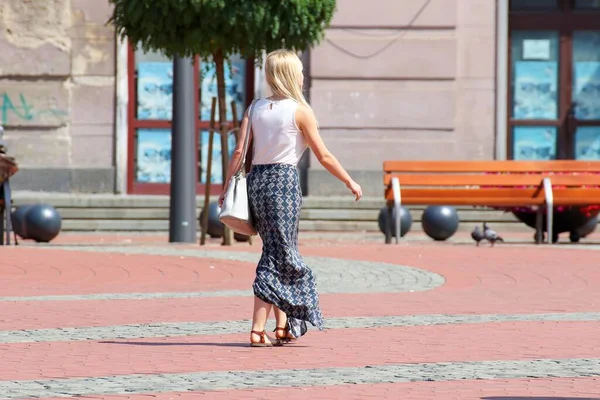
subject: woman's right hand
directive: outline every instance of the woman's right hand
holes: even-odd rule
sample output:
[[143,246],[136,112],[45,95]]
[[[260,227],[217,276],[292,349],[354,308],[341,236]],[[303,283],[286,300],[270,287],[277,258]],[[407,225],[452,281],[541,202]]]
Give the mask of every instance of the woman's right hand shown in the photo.
[[350,181],[347,186],[350,190],[355,196],[355,201],[358,201],[362,196],[362,190],[359,184],[353,181]]

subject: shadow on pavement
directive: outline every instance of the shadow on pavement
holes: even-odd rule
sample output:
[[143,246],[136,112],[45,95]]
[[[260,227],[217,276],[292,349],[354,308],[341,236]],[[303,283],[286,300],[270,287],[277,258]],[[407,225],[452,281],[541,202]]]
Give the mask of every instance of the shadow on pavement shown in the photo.
[[501,396],[499,397],[482,397],[481,400],[600,400],[598,397],[593,398],[587,397],[541,397],[519,396]]
[[[195,342],[131,342],[105,341],[101,341],[97,343],[106,344],[131,345],[136,346],[198,346],[221,347],[232,347],[251,348],[250,344],[242,343],[230,343],[222,342],[220,343],[208,342],[203,343]],[[286,346],[273,346],[276,347],[307,347],[301,345],[295,344],[291,344]],[[593,399],[596,400],[600,400],[600,399]]]

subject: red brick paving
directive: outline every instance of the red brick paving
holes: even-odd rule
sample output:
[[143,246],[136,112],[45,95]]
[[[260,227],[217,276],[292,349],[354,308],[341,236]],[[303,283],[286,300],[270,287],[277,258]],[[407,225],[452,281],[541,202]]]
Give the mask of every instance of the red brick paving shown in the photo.
[[[524,247],[472,248],[463,246],[437,245],[433,252],[431,245],[410,244],[398,246],[364,245],[303,248],[304,254],[370,260],[408,265],[436,272],[444,276],[447,282],[441,287],[431,291],[408,293],[320,295],[325,316],[372,316],[426,314],[573,312],[600,310],[600,297],[597,290],[600,284],[600,251]],[[16,277],[11,275],[15,268],[9,269],[7,278],[0,281],[0,292],[4,295],[35,295],[50,294],[191,291],[249,289],[253,279],[254,265],[239,262],[162,256],[131,256],[116,254],[100,254],[23,248],[5,248],[8,260],[23,272]],[[212,321],[224,319],[248,319],[252,302],[246,298],[209,298],[59,302],[29,302],[3,303],[0,329],[26,329],[55,327],[94,326],[134,323],[193,321]]]
[[153,292],[192,291],[204,290],[247,289],[254,278],[255,265],[234,261],[186,257],[166,256],[133,255],[106,253],[74,252],[59,252],[40,248],[22,247],[2,248],[2,280],[0,280],[0,293],[4,296],[36,296],[64,294],[117,293]]
[[4,353],[0,371],[2,379],[26,379],[99,376],[140,373],[181,373],[199,371],[225,371],[232,370],[352,367],[389,364],[470,361],[523,360],[551,358],[600,358],[600,322],[524,322],[381,328],[333,330],[321,332],[311,331],[298,343],[285,348],[253,349],[247,346],[248,334],[135,339],[127,340],[26,343],[4,344],[2,348]]
[[[132,323],[175,322],[192,322],[247,319],[251,318],[252,304],[251,298],[215,298],[184,299],[85,301],[67,302],[61,301],[1,303],[0,329],[4,330],[116,325]],[[422,292],[391,294],[365,294],[321,295],[321,305],[325,318],[331,317],[376,316],[428,314],[502,314],[567,312],[588,312],[599,311],[598,301],[593,294],[583,299],[574,298],[572,293],[556,294],[551,296],[521,295],[507,291],[511,298],[502,297],[499,293],[487,293],[483,290],[477,292],[458,294],[454,297],[440,294]]]
[[[507,322],[499,323],[340,330],[309,333],[297,346],[262,350],[258,361],[256,351],[236,344],[246,344],[247,334],[159,339],[137,339],[130,342],[182,343],[182,345],[156,346],[101,343],[90,341],[55,343],[1,344],[0,379],[28,379],[142,373],[198,371],[205,370],[303,368],[413,362],[500,360],[542,358],[600,358],[600,322]],[[412,243],[394,246],[366,243],[324,245],[327,241],[305,240],[302,254],[379,261],[417,267],[443,274],[447,283],[436,290],[411,293],[321,295],[325,316],[374,316],[418,314],[513,313],[600,311],[600,251],[500,245],[494,248],[432,243]],[[49,294],[151,292],[249,289],[255,267],[247,263],[174,257],[83,253],[23,248],[3,248],[3,266],[0,272],[0,296],[27,296]],[[199,321],[246,319],[250,317],[251,300],[247,298],[194,298],[178,299],[87,301],[0,302],[0,329],[111,325],[124,323]],[[282,399],[308,398],[321,399],[405,398],[410,399],[478,399],[503,400],[539,397],[600,399],[600,381],[596,379],[556,379],[432,382],[281,389],[155,395],[159,399]],[[224,248],[213,242],[208,248],[231,251],[260,251],[260,245],[238,244],[232,248]],[[102,399],[145,399],[151,396],[87,397]],[[107,235],[106,243],[130,240]],[[145,243],[160,243],[158,236],[139,240]],[[218,345],[189,345],[193,343],[214,343]],[[232,343],[236,346],[217,346],[221,343]]]

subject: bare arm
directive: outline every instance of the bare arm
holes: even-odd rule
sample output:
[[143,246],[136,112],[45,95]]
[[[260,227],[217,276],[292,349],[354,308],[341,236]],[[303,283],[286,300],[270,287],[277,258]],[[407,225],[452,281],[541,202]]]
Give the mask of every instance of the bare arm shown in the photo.
[[315,155],[320,164],[330,173],[345,184],[355,195],[357,201],[362,195],[362,191],[360,187],[350,176],[331,152],[328,150],[319,133],[316,120],[313,114],[303,106],[299,106],[296,112],[296,122],[298,127],[302,132],[309,146]]
[[[225,188],[227,188],[229,182],[234,174],[238,172],[242,165],[242,161],[243,149],[245,141],[247,128],[249,121],[248,115],[248,111],[246,111],[242,120],[239,131],[239,134],[235,149],[232,154],[229,163],[227,170],[227,174],[225,182]],[[248,140],[252,140],[252,130],[251,128],[249,134],[250,136]]]

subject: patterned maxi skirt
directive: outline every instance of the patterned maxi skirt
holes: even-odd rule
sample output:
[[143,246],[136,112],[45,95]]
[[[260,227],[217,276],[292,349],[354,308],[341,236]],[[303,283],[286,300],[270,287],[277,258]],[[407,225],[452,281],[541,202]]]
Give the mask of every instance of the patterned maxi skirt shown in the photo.
[[259,299],[276,306],[286,314],[289,331],[297,338],[305,334],[307,330],[307,321],[321,330],[323,329],[323,320],[319,304],[319,297],[313,272],[304,262],[298,250],[298,240],[299,220],[302,203],[302,198],[296,166],[285,164],[267,164],[265,165],[254,165],[248,177],[248,189],[250,206],[256,228],[263,242],[262,255],[258,263],[253,289],[254,293]]

